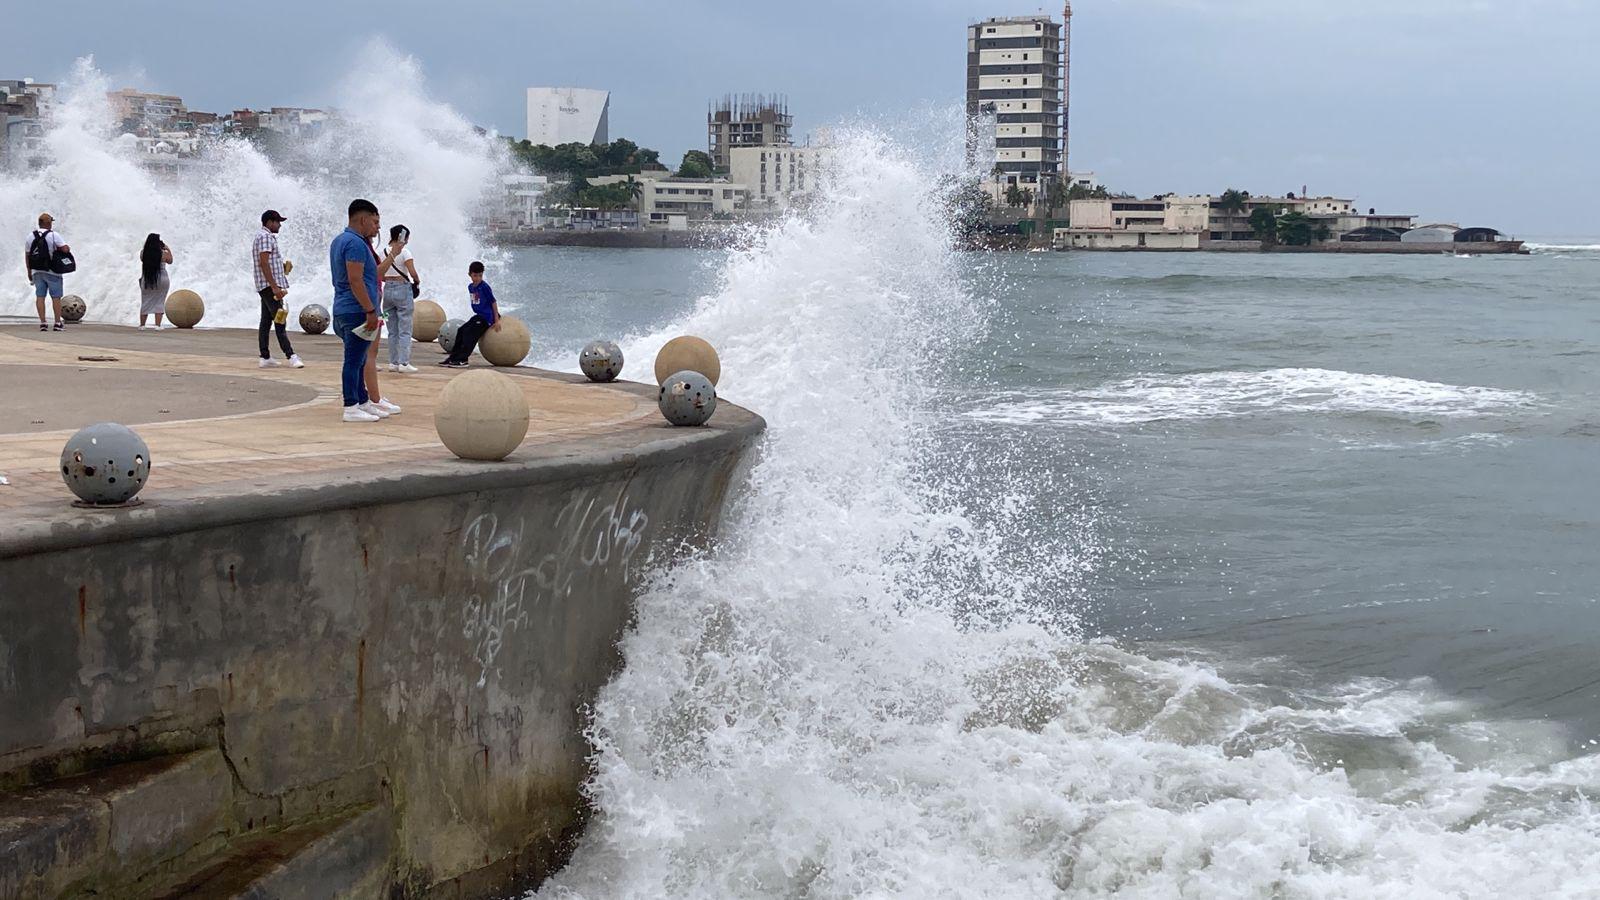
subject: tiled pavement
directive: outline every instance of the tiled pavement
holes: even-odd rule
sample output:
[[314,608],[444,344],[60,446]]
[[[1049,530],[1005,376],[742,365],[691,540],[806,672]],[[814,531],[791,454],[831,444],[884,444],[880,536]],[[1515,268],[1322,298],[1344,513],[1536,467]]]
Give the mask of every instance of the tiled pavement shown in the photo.
[[[197,418],[192,413],[197,404],[216,411],[218,398],[198,396],[200,390],[216,392],[216,378],[186,397],[178,387],[162,411],[173,419],[133,425],[149,445],[154,469],[141,499],[192,498],[236,481],[258,487],[276,477],[318,475],[353,477],[361,468],[454,459],[438,440],[433,423],[434,403],[455,371],[436,368],[437,353],[418,353],[422,371],[414,375],[381,374],[385,395],[405,408],[403,413],[376,424],[345,424],[339,418],[337,342],[294,336],[307,368],[259,369],[254,358],[254,331],[233,329],[151,332],[108,326],[76,325],[63,334],[42,335],[24,326],[0,325],[0,363],[146,370],[176,374],[175,387],[186,373],[232,376],[245,391],[256,378],[308,386],[317,391],[311,401],[243,414]],[[649,391],[635,387],[590,385],[572,377],[528,369],[507,370],[520,378],[532,412],[528,437],[512,458],[536,457],[577,441],[612,439],[620,433],[662,426]],[[0,511],[67,505],[73,498],[58,473],[61,446],[80,423],[62,430],[0,434],[0,471],[11,483],[0,487]],[[0,382],[0,404],[17,396]],[[117,361],[80,361],[82,356],[115,356]]]

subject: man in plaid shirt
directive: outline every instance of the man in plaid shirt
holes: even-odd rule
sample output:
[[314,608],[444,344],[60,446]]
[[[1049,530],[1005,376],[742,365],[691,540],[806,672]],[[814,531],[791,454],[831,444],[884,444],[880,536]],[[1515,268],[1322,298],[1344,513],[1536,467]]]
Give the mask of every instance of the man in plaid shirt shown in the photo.
[[277,235],[285,218],[275,210],[268,209],[261,216],[262,229],[256,235],[252,249],[254,282],[261,302],[261,317],[258,332],[260,368],[276,367],[280,364],[270,356],[268,338],[269,330],[276,326],[278,342],[291,367],[301,368],[304,364],[293,350],[286,333],[286,316],[283,300],[288,290],[288,281],[278,244]]

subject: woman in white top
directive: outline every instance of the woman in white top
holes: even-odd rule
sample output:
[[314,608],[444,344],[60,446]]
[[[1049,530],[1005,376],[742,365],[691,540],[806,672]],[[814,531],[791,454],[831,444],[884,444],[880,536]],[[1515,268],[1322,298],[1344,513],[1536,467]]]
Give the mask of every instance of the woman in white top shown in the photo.
[[147,328],[147,318],[154,315],[154,329],[160,329],[165,311],[164,307],[169,292],[170,282],[167,267],[174,261],[171,251],[158,234],[150,233],[140,253],[141,271],[140,283],[141,299],[139,318],[139,328]]
[[410,364],[413,336],[414,303],[420,284],[412,254],[408,247],[409,231],[403,224],[391,227],[388,253],[399,251],[390,267],[382,268],[381,307],[388,323],[390,372],[414,373],[418,370]]

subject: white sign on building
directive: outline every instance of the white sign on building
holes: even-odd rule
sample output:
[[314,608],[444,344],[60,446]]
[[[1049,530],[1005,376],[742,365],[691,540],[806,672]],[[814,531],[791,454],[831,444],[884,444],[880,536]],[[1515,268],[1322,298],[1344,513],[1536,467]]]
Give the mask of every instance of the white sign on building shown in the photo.
[[527,90],[527,136],[530,143],[554,146],[565,143],[602,144],[608,143],[609,92],[605,90],[563,87],[532,87]]

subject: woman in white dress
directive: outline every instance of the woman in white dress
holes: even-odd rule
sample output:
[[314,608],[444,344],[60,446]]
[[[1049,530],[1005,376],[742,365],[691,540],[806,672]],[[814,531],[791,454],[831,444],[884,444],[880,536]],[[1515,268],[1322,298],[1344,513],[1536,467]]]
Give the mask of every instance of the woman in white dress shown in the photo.
[[[140,253],[141,271],[140,283],[141,293],[139,324],[140,329],[150,327],[160,329],[165,310],[165,304],[170,288],[170,282],[167,268],[173,261],[172,252],[156,233],[150,233]],[[147,326],[147,319],[153,315],[155,325]]]

